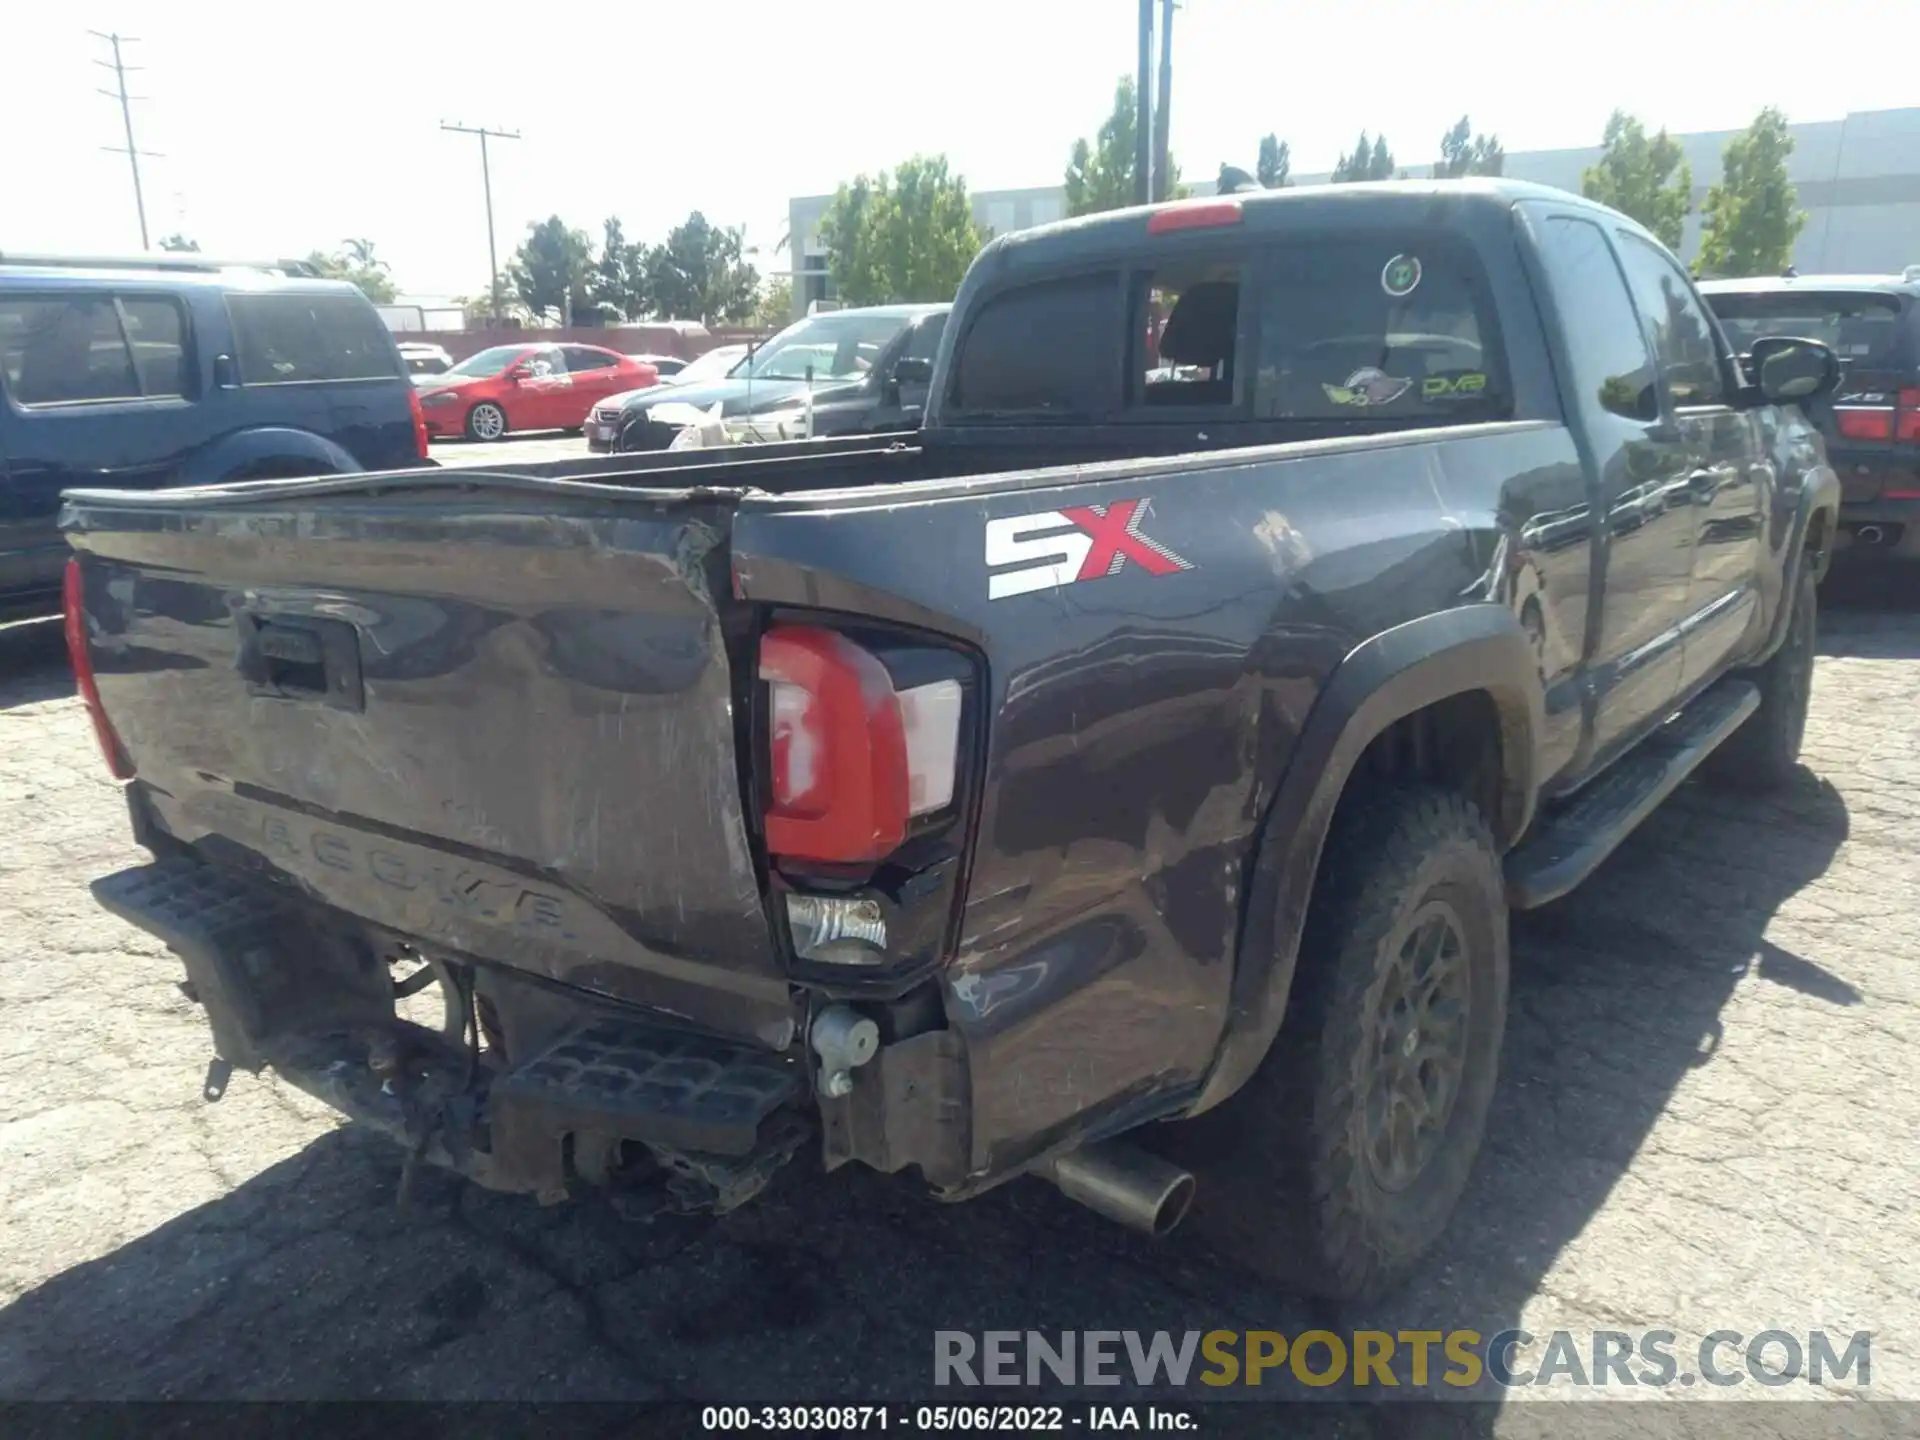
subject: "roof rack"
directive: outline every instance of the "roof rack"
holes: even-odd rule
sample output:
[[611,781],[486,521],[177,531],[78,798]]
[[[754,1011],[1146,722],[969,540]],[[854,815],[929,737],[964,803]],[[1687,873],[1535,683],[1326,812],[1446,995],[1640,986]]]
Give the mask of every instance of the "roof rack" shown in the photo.
[[193,252],[148,253],[135,255],[81,255],[0,251],[0,266],[76,269],[153,270],[209,273],[224,270],[243,269],[283,273],[289,276],[316,278],[322,273],[311,261],[291,259],[265,261],[224,259]]

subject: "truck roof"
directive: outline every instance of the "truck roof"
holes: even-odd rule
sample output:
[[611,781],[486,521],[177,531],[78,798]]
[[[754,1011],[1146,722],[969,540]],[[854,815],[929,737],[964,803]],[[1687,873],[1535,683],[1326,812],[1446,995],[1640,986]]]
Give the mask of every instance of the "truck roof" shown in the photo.
[[981,258],[997,254],[1025,265],[1136,250],[1144,239],[1144,221],[1158,211],[1188,208],[1199,211],[1230,202],[1239,205],[1241,233],[1267,233],[1284,229],[1336,226],[1365,218],[1364,223],[1430,216],[1436,202],[1468,212],[1504,212],[1521,200],[1542,200],[1581,207],[1622,220],[1636,230],[1641,228],[1628,218],[1585,198],[1556,188],[1525,181],[1478,177],[1458,180],[1402,180],[1286,187],[1274,190],[1250,190],[1098,213],[1006,234],[989,243]]

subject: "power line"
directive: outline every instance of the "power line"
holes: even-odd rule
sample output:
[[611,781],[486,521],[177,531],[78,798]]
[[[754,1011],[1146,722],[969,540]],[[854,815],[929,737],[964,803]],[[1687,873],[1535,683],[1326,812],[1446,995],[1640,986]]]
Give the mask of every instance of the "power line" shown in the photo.
[[490,268],[490,298],[492,319],[497,323],[500,318],[501,296],[491,191],[488,141],[490,137],[517,140],[521,138],[519,132],[467,126],[442,122],[440,128],[444,131],[479,136],[483,172]]
[[137,72],[141,67],[124,65],[121,45],[138,43],[137,37],[124,37],[118,34],[89,31],[92,36],[110,43],[113,59],[109,61],[95,59],[92,63],[115,72],[116,88],[97,92],[119,102],[122,115],[126,142],[125,147],[101,147],[111,153],[125,153],[129,159],[143,252],[151,248],[147,223],[139,164],[139,157],[164,158],[157,152],[142,151],[136,145],[131,117],[131,100],[146,98],[128,95],[125,77],[130,70]]

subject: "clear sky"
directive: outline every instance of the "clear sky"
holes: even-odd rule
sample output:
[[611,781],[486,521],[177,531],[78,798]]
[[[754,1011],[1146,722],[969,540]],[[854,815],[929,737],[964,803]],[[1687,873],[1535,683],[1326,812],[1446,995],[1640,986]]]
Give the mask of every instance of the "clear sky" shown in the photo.
[[[486,248],[477,141],[439,132],[441,119],[520,130],[524,139],[495,144],[494,199],[503,261],[531,221],[555,212],[597,236],[605,216],[620,215],[629,237],[654,239],[696,207],[718,223],[747,225],[749,245],[771,249],[785,229],[786,200],[923,151],[944,151],[975,189],[1057,184],[1073,138],[1097,128],[1117,78],[1135,65],[1135,0],[745,0],[498,3],[494,0],[230,4],[209,0],[0,0],[0,249],[129,250],[139,245],[126,159],[100,148],[122,143],[118,105],[94,92],[112,80],[89,28],[131,34],[138,143],[165,156],[143,164],[153,238],[181,229],[210,250],[247,258],[302,254],[352,236],[372,238],[404,291],[441,295],[485,290]],[[1872,37],[1915,36],[1913,0],[1852,0],[1835,26],[1804,0],[1444,0],[1309,4],[1264,0],[1184,0],[1175,25],[1172,147],[1188,176],[1210,177],[1224,159],[1252,168],[1259,135],[1277,131],[1303,173],[1327,169],[1363,126],[1385,135],[1402,165],[1431,161],[1441,132],[1464,111],[1513,151],[1594,144],[1614,106],[1676,131],[1737,128],[1771,102],[1799,121],[1920,103],[1911,63],[1878,63]]]

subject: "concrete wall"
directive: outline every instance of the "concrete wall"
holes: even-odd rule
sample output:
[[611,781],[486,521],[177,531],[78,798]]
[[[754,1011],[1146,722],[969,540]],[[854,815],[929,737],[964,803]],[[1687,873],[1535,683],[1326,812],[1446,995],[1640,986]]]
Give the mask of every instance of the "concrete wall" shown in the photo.
[[[1920,260],[1920,107],[1853,113],[1841,120],[1808,122],[1790,126],[1796,145],[1788,168],[1807,218],[1793,260],[1800,273],[1897,273]],[[830,294],[817,227],[832,197],[812,196],[790,200],[796,319],[816,294]],[[1036,225],[1064,216],[1064,190],[1056,187],[974,192],[971,197],[975,219],[996,233]],[[1738,129],[1675,136],[1692,169],[1695,205],[1683,235],[1683,258],[1691,261],[1698,252],[1701,207],[1709,186],[1721,177],[1723,147],[1739,133]],[[1505,175],[1579,192],[1582,172],[1600,159],[1600,147],[1508,154]],[[1297,184],[1319,183],[1330,175],[1297,175]],[[1212,191],[1211,181],[1188,182],[1196,194]],[[1430,162],[1408,167],[1411,174],[1425,174]]]

